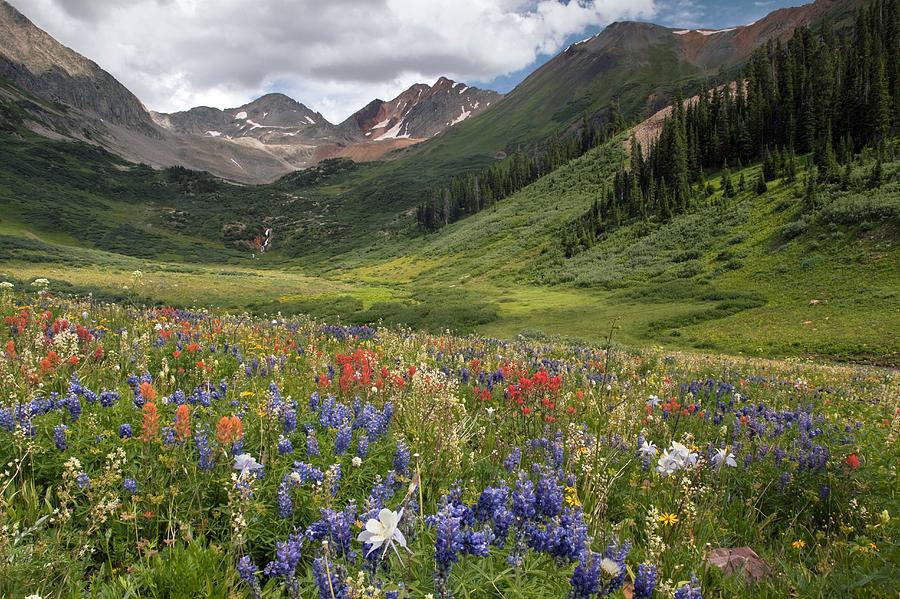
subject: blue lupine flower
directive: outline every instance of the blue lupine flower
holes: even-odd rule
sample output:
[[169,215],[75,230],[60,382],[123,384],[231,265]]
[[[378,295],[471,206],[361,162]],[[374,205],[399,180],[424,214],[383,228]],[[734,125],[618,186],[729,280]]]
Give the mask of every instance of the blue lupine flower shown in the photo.
[[89,476],[84,472],[80,472],[76,477],[76,483],[79,489],[89,489],[91,485]]
[[460,531],[460,519],[453,516],[448,506],[434,517],[436,528],[436,535],[435,554],[436,570],[434,575],[436,595],[440,598],[453,596],[449,587],[449,575],[453,565],[459,558],[459,553],[462,548],[462,535]]
[[199,455],[199,460],[198,465],[201,470],[212,470],[215,464],[214,460],[212,456],[212,451],[208,442],[208,436],[206,432],[199,429],[194,436],[194,441],[195,447]]
[[583,554],[570,579],[571,589],[569,596],[570,599],[586,599],[597,593],[600,589],[601,580],[600,565],[601,556],[593,551],[585,551]]
[[279,485],[277,492],[278,513],[280,517],[287,518],[291,516],[293,511],[293,502],[291,496],[291,489],[294,484],[290,474],[286,474]]
[[514,447],[510,453],[503,461],[503,467],[510,473],[519,468],[521,460],[521,451],[518,447]]
[[99,401],[102,407],[110,407],[116,403],[120,399],[120,395],[118,393],[111,391],[102,391],[99,397]]
[[258,599],[262,596],[259,582],[256,577],[258,569],[249,556],[244,556],[238,561],[237,568],[239,576],[249,586],[252,599]]
[[535,490],[535,502],[537,510],[540,514],[549,517],[553,517],[561,512],[563,501],[563,490],[555,474],[547,472],[539,480]]
[[82,406],[80,401],[77,395],[72,394],[67,397],[66,405],[69,412],[71,418],[74,423],[79,419],[82,411]]
[[657,569],[655,565],[643,563],[638,566],[634,582],[633,599],[651,599],[654,590],[657,582]]
[[302,550],[303,538],[302,534],[291,534],[286,541],[280,541],[276,543],[276,559],[268,563],[263,572],[268,576],[283,578],[286,589],[291,597],[299,597],[299,587],[295,573],[302,556]]
[[362,458],[367,457],[369,449],[369,440],[367,436],[364,435],[359,438],[358,442],[357,455]]
[[343,455],[349,448],[352,438],[352,427],[351,423],[345,421],[339,428],[335,438],[334,451],[334,455]]
[[410,450],[404,441],[401,439],[397,441],[397,446],[393,461],[393,465],[394,469],[397,473],[406,476],[409,472]]
[[130,478],[125,478],[123,482],[123,486],[124,490],[130,494],[136,494],[137,490],[137,484],[135,480]]
[[702,599],[702,590],[695,576],[692,575],[691,583],[683,585],[676,590],[674,594],[674,599]]
[[342,477],[342,472],[340,464],[335,463],[328,467],[329,476],[331,483],[330,491],[332,496],[336,496],[340,488],[340,484]]
[[53,435],[56,448],[61,452],[67,450],[67,444],[66,431],[68,428],[65,424],[60,424],[54,427]]
[[130,438],[133,436],[133,433],[131,425],[126,423],[120,425],[119,430],[119,435],[121,439]]
[[283,427],[283,432],[286,436],[296,430],[297,424],[297,418],[296,411],[292,408],[289,407],[284,410],[282,417]]
[[316,521],[307,528],[306,535],[310,540],[319,541],[327,538],[330,542],[332,548],[336,551],[337,555],[352,560],[356,558],[356,552],[352,550],[353,535],[352,528],[357,516],[355,503],[350,502],[342,512],[327,508],[320,510],[320,519]]
[[307,434],[306,445],[306,452],[308,457],[318,457],[320,454],[318,442],[315,432],[315,430],[309,430]]
[[0,408],[0,430],[7,432],[12,432],[15,430],[16,422],[13,412],[13,408]]
[[324,478],[324,474],[322,471],[315,467],[303,462],[296,462],[295,460],[292,471],[299,475],[301,485],[309,481],[316,482],[321,482]]
[[312,571],[314,581],[318,589],[320,599],[346,599],[349,595],[344,568],[338,564],[332,563],[329,568],[326,560],[325,556],[314,559]]
[[514,515],[522,520],[531,520],[536,514],[534,485],[531,480],[523,478],[517,481],[515,490],[512,495],[512,507]]
[[467,531],[463,534],[462,541],[462,551],[467,554],[482,557],[488,556],[490,552],[490,545],[486,536],[483,532]]
[[278,451],[280,455],[293,454],[293,447],[291,441],[287,438],[280,435],[278,443]]

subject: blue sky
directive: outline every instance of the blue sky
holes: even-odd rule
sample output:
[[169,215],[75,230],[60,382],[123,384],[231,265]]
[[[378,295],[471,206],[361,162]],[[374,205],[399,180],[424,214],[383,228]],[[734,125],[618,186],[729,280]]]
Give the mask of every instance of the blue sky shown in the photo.
[[[664,26],[692,28],[719,29],[751,23],[779,8],[803,5],[805,0],[757,0],[745,1],[723,0],[662,0],[656,3],[661,10],[651,21]],[[552,58],[553,54],[540,54],[534,63],[516,72],[486,81],[478,81],[471,83],[479,87],[488,88],[506,94],[536,69]],[[599,27],[589,27],[584,33],[569,36],[566,41],[567,45],[594,35],[603,29]]]

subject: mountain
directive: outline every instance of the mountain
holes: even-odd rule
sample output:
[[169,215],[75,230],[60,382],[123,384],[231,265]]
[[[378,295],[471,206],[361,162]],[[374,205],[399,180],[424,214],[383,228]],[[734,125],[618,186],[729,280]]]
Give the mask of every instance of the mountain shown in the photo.
[[210,107],[196,107],[189,110],[169,114],[152,112],[153,120],[164,129],[185,135],[213,138],[236,147],[249,147],[272,155],[290,165],[291,169],[304,168],[317,162],[338,152],[342,149],[362,141],[341,131],[320,114],[284,94],[270,93],[239,107],[222,110]]
[[346,157],[359,161],[375,160],[396,149],[409,146],[434,136],[488,107],[502,96],[495,92],[476,88],[441,77],[434,85],[415,84],[392,100],[375,99],[336,127],[323,116],[284,94],[276,93],[268,94],[242,106],[223,110],[209,107],[196,107],[186,111],[168,114],[153,113],[154,121],[164,128],[178,133],[218,138],[262,149],[273,154],[299,168],[308,167],[327,158]]
[[32,25],[30,21],[5,1],[0,1],[0,77],[37,95],[67,104],[73,107],[93,114],[109,122],[150,135],[156,134],[151,119],[139,99],[93,62],[63,46],[46,33]]
[[273,93],[268,94],[240,107],[222,110],[208,107],[197,107],[186,111],[169,114],[159,113],[152,113],[156,122],[164,127],[181,133],[231,138],[250,137],[265,142],[276,142],[284,138],[300,136],[305,139],[312,139],[318,136],[333,134],[335,128],[323,116],[284,94]]
[[594,36],[571,45],[536,70],[484,113],[472,117],[431,141],[418,145],[408,158],[393,165],[395,169],[410,169],[442,175],[449,171],[489,164],[502,154],[518,147],[539,144],[558,132],[564,134],[576,131],[585,115],[600,124],[608,119],[610,106],[616,100],[626,120],[638,121],[666,106],[676,91],[683,89],[692,93],[702,82],[717,75],[721,69],[734,70],[757,48],[771,40],[786,40],[797,27],[815,24],[826,18],[836,21],[846,20],[864,0],[819,0],[812,4],[778,10],[751,24],[715,31],[665,27],[644,22],[615,22]]
[[482,111],[498,101],[502,96],[497,92],[475,88],[442,77],[433,85],[415,84],[392,100],[386,102],[378,98],[350,117],[340,126],[357,130],[365,137],[372,140],[399,139],[425,139],[430,138]]
[[390,102],[375,100],[339,126],[329,123],[321,114],[281,93],[267,94],[243,106],[222,110],[205,106],[170,114],[149,112],[135,95],[95,63],[59,43],[4,0],[0,0],[0,101],[14,107],[4,111],[22,113],[26,127],[46,137],[81,141],[98,145],[129,160],[159,167],[178,166],[205,171],[230,180],[248,183],[269,182],[289,172],[315,164],[327,158],[346,157],[359,161],[380,159],[388,153],[435,136],[495,102],[501,95],[441,78],[435,85],[417,84]]
[[292,165],[272,154],[253,147],[230,144],[222,140],[178,133],[159,127],[137,97],[95,63],[66,47],[38,28],[5,0],[0,0],[0,100],[4,105],[2,113],[16,113],[26,127],[46,137],[85,142],[101,146],[129,160],[160,167],[177,165],[197,170],[206,170],[218,176],[247,183],[269,181],[295,169]]

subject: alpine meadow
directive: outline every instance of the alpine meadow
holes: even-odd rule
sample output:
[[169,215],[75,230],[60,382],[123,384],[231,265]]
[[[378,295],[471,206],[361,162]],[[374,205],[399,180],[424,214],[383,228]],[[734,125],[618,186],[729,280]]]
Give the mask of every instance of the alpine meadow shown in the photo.
[[578,599],[897,598],[900,592],[900,0],[737,1],[603,0],[314,1],[0,0],[0,598]]

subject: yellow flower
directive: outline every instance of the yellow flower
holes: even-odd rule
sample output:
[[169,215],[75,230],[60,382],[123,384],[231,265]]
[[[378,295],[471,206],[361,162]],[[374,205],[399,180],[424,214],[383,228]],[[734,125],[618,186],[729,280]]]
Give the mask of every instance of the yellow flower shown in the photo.
[[243,391],[240,393],[240,397],[243,398],[252,397],[254,393],[251,391]]
[[677,515],[672,513],[668,513],[664,512],[663,514],[658,517],[658,520],[663,523],[667,526],[672,526],[679,522],[679,519]]
[[792,542],[792,547],[795,549],[799,549],[797,550],[804,548],[806,545],[805,541],[801,539]]
[[566,496],[565,499],[566,503],[571,507],[579,507],[582,505],[580,501],[577,496],[577,488],[570,486],[566,486],[565,491]]

